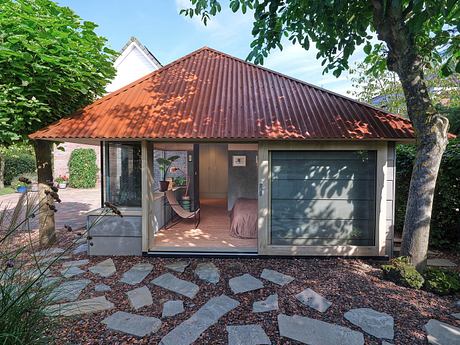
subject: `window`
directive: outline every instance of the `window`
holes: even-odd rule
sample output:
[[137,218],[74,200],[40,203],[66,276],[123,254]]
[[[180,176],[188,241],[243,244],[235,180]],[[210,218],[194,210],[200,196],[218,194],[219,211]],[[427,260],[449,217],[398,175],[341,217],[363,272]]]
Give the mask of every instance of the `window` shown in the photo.
[[376,183],[376,151],[271,151],[271,244],[278,245],[350,245],[373,246],[375,241],[375,205]]
[[120,206],[135,207],[141,207],[141,144],[130,142],[108,142],[106,146],[106,200]]
[[[169,158],[175,156],[179,157],[173,161],[170,168],[166,174],[166,179],[171,178],[174,182],[175,186],[184,186],[187,184],[188,168],[188,151],[179,151],[175,150],[173,151],[158,149],[153,149],[153,165],[154,191],[159,190],[159,183],[157,182],[164,180],[165,175],[163,171],[161,170],[160,165],[157,160],[159,158]],[[165,146],[167,147],[167,143]]]

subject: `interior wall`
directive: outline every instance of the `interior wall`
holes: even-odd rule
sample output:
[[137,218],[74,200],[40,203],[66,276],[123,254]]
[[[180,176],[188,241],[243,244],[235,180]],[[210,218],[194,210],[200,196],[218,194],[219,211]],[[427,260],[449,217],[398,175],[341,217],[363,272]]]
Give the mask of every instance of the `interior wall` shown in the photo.
[[[258,152],[253,150],[249,151],[245,150],[246,151],[229,151],[228,160],[228,210],[232,210],[235,201],[239,198],[257,199],[258,185],[258,177],[257,156]],[[246,166],[242,167],[238,166],[234,167],[232,163],[234,155],[241,156],[246,156]]]
[[200,198],[208,198],[223,199],[227,198],[228,186],[228,144],[199,144],[199,192]]

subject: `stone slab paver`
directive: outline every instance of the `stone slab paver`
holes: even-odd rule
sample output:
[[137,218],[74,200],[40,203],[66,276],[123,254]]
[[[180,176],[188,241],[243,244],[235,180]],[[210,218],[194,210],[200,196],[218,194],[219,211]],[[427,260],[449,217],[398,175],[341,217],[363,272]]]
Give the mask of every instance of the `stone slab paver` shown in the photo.
[[344,318],[360,328],[365,332],[378,338],[389,339],[394,339],[394,320],[392,316],[388,314],[376,311],[370,308],[357,308],[349,311],[344,314]]
[[228,345],[271,345],[271,341],[261,326],[256,324],[251,325],[242,325],[228,326],[226,327],[228,334]]
[[72,267],[65,268],[60,272],[62,276],[66,278],[70,278],[81,274],[85,273],[85,271],[81,269],[77,266],[70,266]]
[[427,266],[438,267],[456,267],[457,265],[453,262],[447,259],[437,258],[433,258],[431,259],[427,259]]
[[35,255],[39,257],[50,256],[64,253],[65,250],[61,248],[55,247],[51,247],[35,253]]
[[263,269],[262,273],[261,274],[261,278],[262,278],[278,285],[283,286],[293,281],[295,279],[292,277],[270,269]]
[[36,258],[38,259],[37,262],[39,266],[43,268],[46,266],[48,266],[54,262],[55,265],[61,258],[60,257],[52,256],[43,256],[45,257]]
[[438,321],[439,320],[430,319],[426,325],[425,323],[425,328],[427,335],[428,344],[437,345],[456,345],[460,344],[460,328]]
[[382,341],[382,344],[380,345],[393,345],[393,344],[386,341]]
[[166,273],[152,280],[151,283],[155,285],[180,294],[192,299],[195,297],[199,290],[199,286],[191,282],[177,278],[172,273]]
[[97,292],[106,292],[111,291],[111,287],[105,284],[97,284],[94,289]]
[[77,254],[84,253],[88,251],[88,244],[86,243],[78,245],[73,251],[73,254]]
[[325,312],[332,304],[332,303],[319,294],[312,290],[308,288],[306,289],[295,296],[301,303],[320,312]]
[[153,300],[150,291],[147,286],[143,286],[127,292],[128,299],[130,303],[131,306],[136,310],[137,310],[145,306],[149,306],[153,304]]
[[87,259],[81,259],[83,260],[79,260],[67,261],[62,263],[62,268],[75,267],[77,267],[85,265],[89,263],[89,260]]
[[151,264],[147,263],[140,263],[133,266],[127,271],[125,272],[120,280],[120,282],[127,283],[125,284],[135,285],[143,281],[148,274],[152,271],[153,267]]
[[51,297],[53,301],[59,302],[64,301],[73,301],[77,300],[82,291],[92,282],[87,279],[82,279],[80,280],[66,281],[61,284],[54,289],[51,293]]
[[110,329],[141,337],[149,335],[158,331],[161,326],[162,322],[157,318],[140,315],[133,314],[121,311],[119,311],[100,321],[104,324]]
[[213,297],[188,319],[184,321],[163,337],[160,342],[161,345],[190,345],[199,338],[199,336],[211,326],[217,323],[220,318],[238,306],[239,302],[225,295],[222,295],[217,297]]
[[220,278],[220,272],[218,268],[211,262],[208,262],[204,263],[200,263],[198,264],[196,270],[195,268],[195,273],[200,279],[212,284],[216,284],[219,282]]
[[94,274],[97,274],[105,278],[110,276],[116,273],[116,268],[112,259],[110,258],[96,264],[96,265],[89,267],[89,269],[88,270]]
[[265,300],[259,301],[253,303],[253,312],[256,313],[278,310],[278,296],[277,294],[273,294],[269,296],[268,296]]
[[459,300],[455,302],[454,305],[455,307],[460,308],[460,300]]
[[[47,276],[47,277],[52,275],[52,273],[50,269],[45,267],[35,267],[37,268],[33,268],[26,271],[24,271],[23,275],[31,279],[35,279],[39,277],[41,275]],[[7,274],[12,274],[13,272],[14,271],[8,272],[10,273],[4,272]]]
[[184,312],[184,306],[183,301],[179,300],[171,300],[166,302],[165,302],[163,306],[162,317],[171,317],[179,314],[183,312]]
[[229,285],[233,293],[236,294],[242,293],[255,290],[260,289],[264,287],[262,282],[258,279],[249,274],[245,274],[240,276],[232,278],[229,281]]
[[63,278],[61,277],[44,277],[41,284],[44,287],[48,287],[52,285],[54,285],[60,282]]
[[108,310],[109,310],[115,307],[114,304],[106,299],[105,296],[102,296],[93,298],[66,303],[58,304],[49,306],[45,308],[45,312],[50,315],[55,316],[69,316],[85,314]]
[[454,313],[450,315],[454,316],[453,317],[460,320],[460,313]]
[[165,267],[169,269],[179,273],[183,273],[190,263],[185,261],[175,261],[175,262],[165,265]]
[[291,316],[280,314],[278,317],[278,324],[280,336],[295,340],[305,344],[338,345],[364,345],[364,337],[362,333],[353,330],[349,328],[326,322],[297,315]]
[[76,244],[80,244],[87,243],[87,241],[88,241],[86,237],[82,237],[82,236],[75,241]]

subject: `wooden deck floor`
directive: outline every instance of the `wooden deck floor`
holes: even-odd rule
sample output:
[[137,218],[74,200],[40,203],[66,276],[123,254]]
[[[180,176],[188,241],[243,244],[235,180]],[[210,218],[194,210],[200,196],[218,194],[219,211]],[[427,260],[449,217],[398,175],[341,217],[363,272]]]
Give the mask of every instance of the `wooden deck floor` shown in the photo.
[[196,229],[192,220],[185,220],[167,229],[161,229],[151,240],[150,247],[154,250],[170,248],[174,249],[189,250],[194,250],[200,248],[212,250],[234,250],[245,251],[256,250],[257,246],[257,239],[241,239],[230,236],[230,220],[227,209],[227,201],[224,199],[201,199],[201,221]]

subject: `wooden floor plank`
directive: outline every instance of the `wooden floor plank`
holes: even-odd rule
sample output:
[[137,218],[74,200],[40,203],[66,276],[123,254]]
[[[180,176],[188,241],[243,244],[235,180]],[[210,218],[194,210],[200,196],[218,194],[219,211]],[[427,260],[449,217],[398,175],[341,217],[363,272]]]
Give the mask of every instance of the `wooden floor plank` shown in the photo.
[[241,239],[230,236],[230,220],[227,209],[227,203],[226,199],[203,199],[200,201],[201,207],[201,221],[198,227],[195,229],[193,220],[184,220],[168,229],[161,229],[154,237],[150,247],[165,247],[186,248],[190,250],[201,248],[206,248],[239,249],[244,248],[253,249],[257,248],[257,239]]

